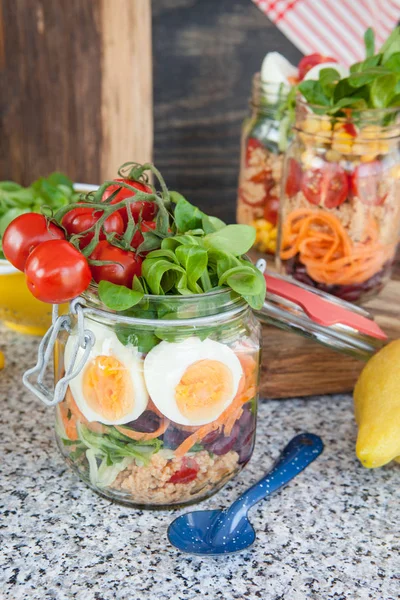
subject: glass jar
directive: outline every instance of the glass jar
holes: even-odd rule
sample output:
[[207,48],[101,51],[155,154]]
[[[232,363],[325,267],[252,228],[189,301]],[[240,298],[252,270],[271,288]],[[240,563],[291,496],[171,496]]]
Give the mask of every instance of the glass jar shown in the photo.
[[[37,364],[24,374],[23,381],[26,387],[48,406],[56,406],[56,436],[61,453],[81,479],[102,495],[131,505],[150,508],[175,506],[199,501],[213,494],[242,469],[251,457],[254,445],[260,365],[260,321],[295,333],[361,360],[368,360],[387,340],[387,336],[365,310],[283,276],[265,272],[266,262],[261,258],[256,265],[266,277],[267,291],[263,307],[253,315],[249,306],[228,288],[191,296],[149,296],[129,311],[113,312],[100,304],[94,286],[85,296],[71,301],[68,315],[57,316],[57,308],[53,313],[53,324],[40,343]],[[44,383],[47,367],[54,351],[55,390],[48,389]]]
[[211,496],[243,468],[252,454],[255,436],[260,355],[260,325],[247,304],[229,289],[195,296],[145,297],[141,303],[128,311],[116,313],[100,305],[94,290],[84,297],[85,306],[73,315],[71,333],[59,335],[55,355],[55,378],[57,382],[84,356],[84,348],[79,345],[79,336],[94,336],[94,341],[79,373],[70,380],[63,399],[56,407],[56,437],[61,452],[78,476],[94,489],[109,498],[136,506],[165,507],[192,503]]
[[286,154],[280,212],[278,267],[285,273],[304,283],[348,301],[359,303],[377,294],[390,277],[400,232],[400,155],[399,150],[400,128],[400,108],[364,110],[344,110],[342,117],[332,117],[326,114],[326,108],[308,105],[299,98],[296,107],[296,119],[295,136]]
[[285,113],[283,106],[291,87],[283,84],[269,83],[261,81],[259,72],[253,77],[253,90],[250,105],[252,114],[244,121],[242,129],[241,156],[237,205],[237,223],[250,224],[256,228],[256,240],[255,247],[262,252],[274,254],[276,249],[277,229],[277,221],[282,173],[283,153],[286,148],[289,132],[289,117]]

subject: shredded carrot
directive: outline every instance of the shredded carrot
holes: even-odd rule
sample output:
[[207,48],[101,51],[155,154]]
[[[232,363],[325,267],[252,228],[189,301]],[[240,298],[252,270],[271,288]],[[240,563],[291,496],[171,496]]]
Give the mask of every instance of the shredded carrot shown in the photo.
[[160,427],[155,431],[151,433],[138,432],[127,428],[123,426],[114,426],[120,433],[136,441],[146,441],[154,439],[164,434],[168,427],[170,423],[170,421],[164,417],[163,418]]
[[255,396],[256,389],[255,385],[243,392],[243,387],[245,379],[243,376],[237,394],[232,402],[217,419],[210,423],[200,427],[191,435],[182,442],[175,451],[175,456],[180,457],[187,453],[192,446],[204,438],[209,433],[217,429],[222,431],[222,428],[227,426],[232,428],[243,405]]
[[282,227],[282,245],[280,255],[283,260],[287,260],[298,255],[301,262],[306,268],[308,275],[315,281],[327,284],[337,284],[346,285],[364,282],[380,271],[387,260],[393,257],[395,250],[395,245],[385,245],[379,242],[379,233],[376,221],[371,218],[367,221],[363,237],[359,242],[353,242],[338,218],[331,213],[309,209],[298,209],[289,214]]

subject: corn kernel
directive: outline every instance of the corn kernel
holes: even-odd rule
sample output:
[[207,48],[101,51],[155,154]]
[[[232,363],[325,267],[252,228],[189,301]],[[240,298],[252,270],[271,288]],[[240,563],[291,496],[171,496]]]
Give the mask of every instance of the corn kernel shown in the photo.
[[341,131],[334,134],[333,138],[332,147],[333,150],[347,154],[352,152],[353,143],[354,139],[353,136],[345,132]]
[[360,132],[360,137],[366,139],[374,139],[378,138],[382,136],[382,129],[380,126],[376,125],[370,125],[362,128]]
[[335,150],[330,149],[328,150],[327,151],[325,157],[327,161],[332,162],[339,162],[342,156],[340,153]]
[[270,252],[275,253],[277,248],[277,245],[276,240],[272,240],[269,244],[268,249]]
[[303,131],[307,133],[316,133],[318,132],[320,128],[319,124],[318,119],[309,116],[302,122],[301,127],[302,131]]
[[275,228],[271,231],[270,236],[270,240],[276,240],[277,236],[277,228]]

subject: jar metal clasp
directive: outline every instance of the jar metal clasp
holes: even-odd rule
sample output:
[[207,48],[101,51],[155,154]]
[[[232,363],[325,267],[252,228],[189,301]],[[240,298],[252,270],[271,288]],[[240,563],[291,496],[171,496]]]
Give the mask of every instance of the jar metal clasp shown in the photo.
[[[88,358],[95,341],[95,337],[92,331],[85,329],[84,316],[84,309],[80,302],[81,298],[77,298],[70,303],[70,314],[77,315],[78,327],[78,334],[73,349],[71,361],[64,375],[59,380],[52,391],[44,382],[44,379],[49,362],[53,354],[54,346],[61,331],[67,331],[69,335],[71,332],[71,319],[69,315],[58,315],[58,307],[56,304],[53,308],[52,324],[41,341],[38,350],[38,357],[36,365],[24,373],[23,378],[23,384],[47,406],[54,406],[63,400],[70,381],[77,376],[84,366]],[[77,355],[81,347],[84,351],[79,361],[77,363]]]

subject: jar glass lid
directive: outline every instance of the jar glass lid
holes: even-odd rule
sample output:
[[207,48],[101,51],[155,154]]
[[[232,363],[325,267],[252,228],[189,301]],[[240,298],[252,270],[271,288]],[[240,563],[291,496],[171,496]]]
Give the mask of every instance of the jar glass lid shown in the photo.
[[261,310],[256,312],[257,317],[263,322],[294,332],[316,341],[332,349],[360,358],[367,359],[387,342],[386,335],[368,312],[361,308],[287,277],[265,271],[266,267],[266,261],[262,259],[257,262],[257,266],[264,274],[267,285],[267,292],[265,301]]

